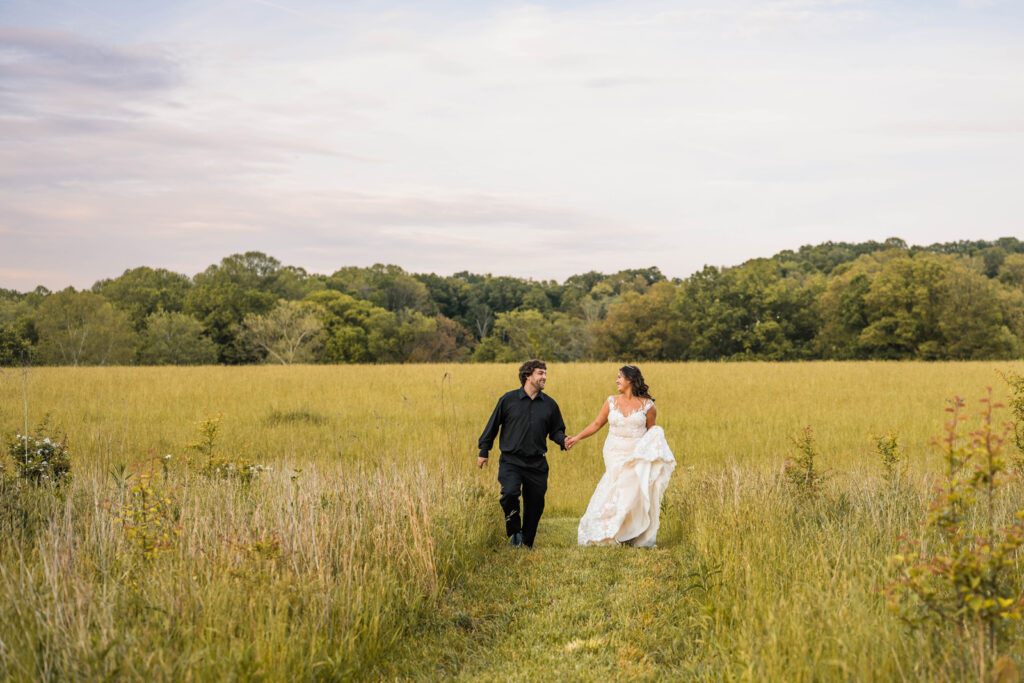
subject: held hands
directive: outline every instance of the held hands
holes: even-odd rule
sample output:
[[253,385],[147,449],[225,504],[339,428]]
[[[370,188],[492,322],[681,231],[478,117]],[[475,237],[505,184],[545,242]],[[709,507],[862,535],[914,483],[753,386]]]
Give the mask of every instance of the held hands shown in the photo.
[[571,449],[573,445],[574,445],[581,439],[578,437],[566,437],[564,441],[564,446],[567,451]]

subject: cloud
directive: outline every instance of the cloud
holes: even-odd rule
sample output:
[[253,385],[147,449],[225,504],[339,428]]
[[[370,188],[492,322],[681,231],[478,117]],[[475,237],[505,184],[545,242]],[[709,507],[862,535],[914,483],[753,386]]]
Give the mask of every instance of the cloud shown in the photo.
[[179,66],[164,52],[154,48],[132,47],[117,47],[95,43],[70,33],[0,25],[0,83],[6,92],[34,92],[46,87],[51,88],[90,89],[120,94],[166,89],[180,83]]
[[1006,0],[957,0],[958,5],[971,9],[978,9],[997,6],[1003,4]]
[[[651,264],[682,278],[706,263],[728,264],[806,242],[922,234],[967,237],[1012,226],[1023,207],[1010,188],[1019,181],[1024,52],[979,12],[969,31],[939,12],[928,20],[874,3],[806,0],[677,3],[659,0],[545,6],[483,3],[451,9],[402,3],[380,11],[375,5],[215,1],[166,4],[158,22],[134,8],[115,37],[8,26],[0,34],[0,252],[41,269],[55,258],[79,286],[143,263],[194,273],[229,253],[255,249],[318,272],[384,261],[415,270],[455,272],[466,268],[540,277]],[[518,245],[537,245],[525,256]]]
[[[7,207],[0,217],[0,230],[6,248],[24,265],[18,272],[0,273],[12,285],[26,290],[42,283],[52,288],[71,282],[80,287],[138,265],[169,267],[191,275],[227,254],[256,249],[315,272],[329,273],[345,265],[370,265],[377,262],[396,263],[412,271],[454,272],[466,269],[538,277],[564,276],[593,267],[591,259],[622,252],[625,237],[638,241],[651,236],[633,226],[620,225],[558,202],[556,198],[452,192],[442,188],[423,188],[379,193],[336,189],[330,192],[278,192],[272,205],[261,201],[258,191],[191,188],[134,201],[125,187],[120,194],[108,188],[98,195],[85,189],[67,193],[59,208],[39,203],[40,193],[0,193],[0,205]],[[46,272],[47,280],[30,280],[30,274]],[[108,264],[99,274],[96,268],[98,260]],[[107,253],[110,243],[117,243],[116,253]],[[84,232],[82,225],[96,226]]]

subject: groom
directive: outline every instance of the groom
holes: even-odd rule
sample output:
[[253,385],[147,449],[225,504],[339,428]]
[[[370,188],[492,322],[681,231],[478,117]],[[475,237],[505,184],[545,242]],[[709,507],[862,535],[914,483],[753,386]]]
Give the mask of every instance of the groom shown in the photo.
[[[499,400],[479,440],[478,467],[485,468],[495,438],[500,431],[498,480],[501,487],[500,503],[505,515],[506,532],[512,546],[532,547],[540,518],[544,508],[544,497],[547,487],[548,466],[545,456],[548,437],[565,451],[565,426],[557,403],[542,391],[546,382],[546,364],[539,360],[529,360],[519,368],[520,389],[507,392]],[[523,499],[523,514],[520,520],[520,495]]]

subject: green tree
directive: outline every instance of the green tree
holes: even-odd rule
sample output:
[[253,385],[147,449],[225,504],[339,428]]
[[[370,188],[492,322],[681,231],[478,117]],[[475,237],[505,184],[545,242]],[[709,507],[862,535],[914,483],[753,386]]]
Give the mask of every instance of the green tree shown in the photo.
[[268,361],[284,364],[309,361],[313,359],[315,347],[320,343],[319,335],[323,326],[311,304],[292,301],[280,300],[272,310],[263,315],[251,313],[243,319],[243,335],[248,342],[265,354]]
[[850,263],[865,255],[894,250],[904,251],[908,248],[904,240],[897,238],[889,238],[883,243],[872,241],[860,243],[833,242],[829,241],[816,245],[803,245],[797,251],[787,250],[775,254],[772,258],[782,264],[787,263],[796,268],[808,272],[818,272],[829,276],[838,268],[844,264]]
[[567,278],[562,288],[562,294],[560,298],[560,311],[567,313],[579,313],[579,308],[583,299],[588,296],[596,285],[608,278],[605,274],[595,271],[590,271],[586,273],[571,276]]
[[962,263],[954,262],[947,273],[941,290],[939,327],[942,343],[942,357],[958,360],[1019,357],[1021,349],[1020,341],[1004,323],[996,284],[983,275],[968,268]]
[[313,292],[325,289],[326,285],[326,277],[321,275],[310,275],[304,268],[292,266],[282,266],[277,269],[266,285],[268,291],[273,294],[279,299],[292,300],[299,300]]
[[185,297],[192,284],[187,276],[162,269],[153,269],[146,266],[127,270],[118,278],[101,280],[93,285],[92,291],[102,295],[116,307],[127,313],[136,331],[142,331],[145,326],[147,317],[158,311],[181,311],[184,305]]
[[43,297],[40,293],[24,294],[12,290],[0,289],[0,366],[22,365],[31,362],[34,358],[34,345],[39,340],[35,325],[35,314]]
[[33,348],[30,342],[19,330],[17,325],[13,324],[0,325],[0,366],[12,366],[28,364],[32,359]]
[[629,292],[618,302],[610,306],[606,317],[594,327],[590,355],[595,358],[613,360],[676,360],[684,358],[693,339],[692,329],[686,327],[676,311],[677,286],[663,280],[649,287],[644,294]]
[[334,290],[323,290],[310,295],[304,300],[317,306],[316,310],[324,331],[324,341],[319,354],[320,361],[331,363],[387,362],[398,362],[401,356],[398,335],[399,325],[395,314],[372,303]]
[[[1017,340],[1024,342],[1024,289],[1014,289],[1001,287],[996,288],[996,293],[1003,321],[1009,331]],[[1018,359],[1024,352],[1024,348],[1023,350],[1013,356]]]
[[665,280],[664,276],[656,266],[642,269],[625,269],[607,277],[603,282],[610,287],[615,294],[620,295],[630,292],[643,293],[652,285]]
[[414,311],[426,314],[432,314],[437,311],[431,300],[426,285],[396,265],[386,265],[378,263],[369,268],[347,267],[340,269],[326,279],[326,287],[359,298],[368,300],[377,306],[393,312]]
[[528,283],[519,279],[505,276],[495,277],[488,275],[480,279],[470,281],[467,293],[467,326],[474,331],[478,339],[483,339],[489,335],[498,314],[512,311],[522,306],[524,297],[530,288]]
[[1013,357],[1020,354],[1020,341],[1003,322],[1002,299],[994,283],[955,257],[922,251],[890,260],[873,279],[869,292],[864,297],[869,323],[860,334],[858,342],[872,358],[917,359],[972,359]]
[[518,310],[497,314],[493,334],[483,340],[474,350],[473,359],[482,362],[507,362],[523,360],[530,358],[540,358],[557,361],[569,361],[579,359],[585,351],[584,327],[581,321],[561,313],[553,313],[550,318],[535,310]]
[[73,287],[47,296],[43,301],[36,315],[36,326],[39,334],[38,361],[44,364],[71,365],[108,365],[127,364],[133,359],[136,343],[136,335],[125,312],[116,309],[103,296],[90,292],[75,292]]
[[890,260],[875,277],[865,298],[869,324],[860,334],[858,343],[874,358],[905,359],[909,358],[934,359],[941,357],[941,343],[939,325],[941,292],[949,263],[948,259],[930,253],[920,253],[915,256],[908,255]]
[[558,287],[553,283],[537,282],[533,282],[523,296],[521,306],[522,308],[536,310],[542,313],[548,313],[554,309],[557,302],[558,293]]
[[472,338],[471,333],[453,320],[441,315],[430,317],[414,312],[402,323],[397,331],[399,342],[400,360],[404,362],[441,362],[462,360],[468,355],[470,342]]
[[714,360],[724,358],[737,359],[790,360],[810,357],[813,352],[812,340],[818,328],[817,297],[823,285],[820,276],[808,274],[802,271],[784,273],[780,263],[768,259],[755,259],[737,267],[721,270],[708,266],[688,280],[677,306],[680,317],[694,332],[693,342],[689,346],[688,359]]
[[998,276],[999,281],[1005,285],[1016,288],[1024,288],[1024,253],[1015,253],[1007,256],[1003,262],[999,269]]
[[467,300],[469,284],[465,278],[457,276],[444,277],[432,273],[428,274],[414,274],[413,277],[423,283],[427,290],[428,296],[433,306],[443,315],[453,320],[463,319],[467,312]]
[[281,266],[279,261],[259,252],[247,252],[223,258],[219,265],[212,265],[194,278],[194,285],[186,295],[184,311],[200,321],[208,337],[217,344],[219,362],[230,364],[253,362],[259,360],[258,353],[239,337],[243,320],[247,314],[261,315],[270,311],[279,299],[272,289]]
[[204,335],[202,325],[191,316],[178,312],[157,311],[147,317],[139,354],[139,362],[149,365],[198,365],[215,363],[217,359],[217,350],[215,344]]
[[864,300],[870,288],[870,276],[862,272],[851,272],[848,277],[839,276],[831,281],[819,301],[822,314],[822,325],[815,339],[815,348],[819,357],[845,360],[863,358],[865,353],[863,349],[858,343],[859,334],[867,325],[867,312]]
[[860,333],[869,325],[869,312],[865,300],[874,277],[887,261],[901,254],[896,249],[860,255],[855,261],[840,265],[833,269],[831,276],[817,300],[821,318],[814,342],[815,352],[819,358],[846,360],[867,358],[869,351],[859,343]]

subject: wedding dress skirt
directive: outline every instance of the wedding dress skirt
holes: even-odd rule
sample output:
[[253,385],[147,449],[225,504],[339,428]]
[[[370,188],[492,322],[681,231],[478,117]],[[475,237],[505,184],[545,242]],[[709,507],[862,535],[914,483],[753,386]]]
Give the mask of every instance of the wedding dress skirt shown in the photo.
[[578,528],[578,544],[583,545],[614,545],[622,543],[646,547],[654,547],[659,526],[659,515],[661,499],[675,466],[675,460],[665,438],[663,428],[656,426],[646,430],[646,414],[653,403],[648,402],[639,410],[625,417],[617,410],[613,397],[609,397],[611,404],[608,417],[609,431],[603,450],[606,471],[597,486]]

